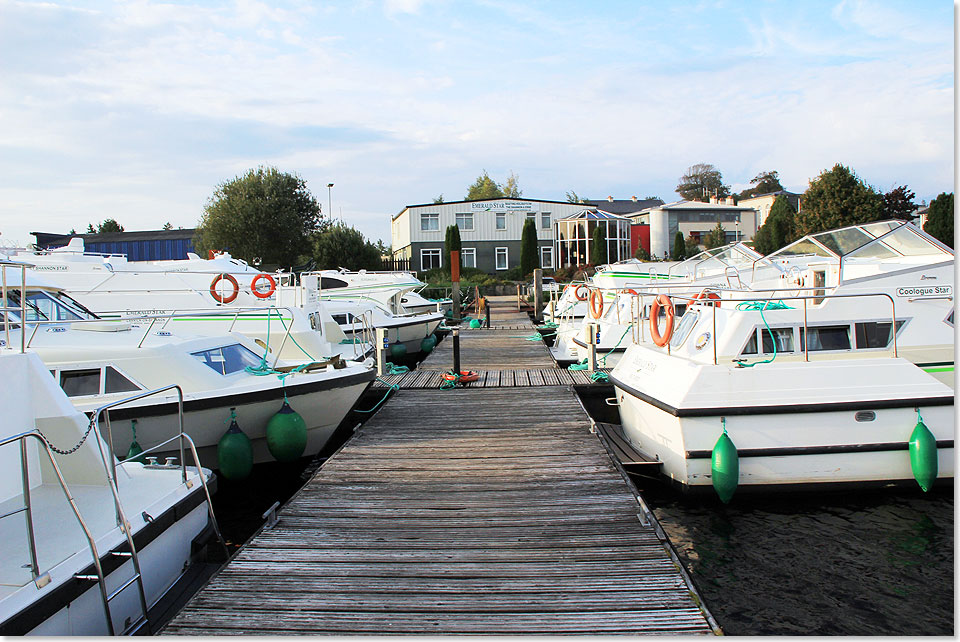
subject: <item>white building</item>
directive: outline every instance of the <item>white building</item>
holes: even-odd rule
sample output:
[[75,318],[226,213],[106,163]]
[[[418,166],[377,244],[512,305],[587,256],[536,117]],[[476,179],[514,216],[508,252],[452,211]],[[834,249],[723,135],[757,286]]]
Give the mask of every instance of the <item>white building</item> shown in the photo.
[[685,239],[692,236],[698,243],[720,222],[726,233],[727,242],[752,239],[758,227],[759,212],[752,207],[733,205],[731,199],[725,199],[726,203],[721,203],[715,198],[711,198],[711,202],[683,201],[651,207],[636,214],[631,217],[635,223],[647,223],[650,227],[650,255],[658,257],[668,256],[672,254],[675,235],[679,230]]
[[492,274],[504,271],[519,265],[522,229],[526,219],[532,219],[536,224],[541,268],[556,268],[554,241],[554,222],[585,210],[583,204],[532,199],[500,198],[490,200],[453,202],[407,206],[392,219],[391,238],[394,258],[409,259],[411,270],[424,271],[448,264],[449,257],[444,256],[445,231],[449,225],[458,225],[461,239],[461,262],[464,267],[475,267]]

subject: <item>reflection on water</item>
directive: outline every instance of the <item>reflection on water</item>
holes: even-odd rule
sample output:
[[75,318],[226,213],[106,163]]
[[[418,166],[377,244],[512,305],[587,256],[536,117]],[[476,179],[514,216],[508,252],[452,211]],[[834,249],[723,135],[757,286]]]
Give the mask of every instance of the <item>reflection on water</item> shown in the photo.
[[906,491],[769,497],[765,498],[735,497],[727,507],[716,501],[686,500],[668,491],[653,492],[648,489],[643,494],[697,585],[706,604],[727,635],[952,635],[954,630],[954,504],[952,488],[928,493]]

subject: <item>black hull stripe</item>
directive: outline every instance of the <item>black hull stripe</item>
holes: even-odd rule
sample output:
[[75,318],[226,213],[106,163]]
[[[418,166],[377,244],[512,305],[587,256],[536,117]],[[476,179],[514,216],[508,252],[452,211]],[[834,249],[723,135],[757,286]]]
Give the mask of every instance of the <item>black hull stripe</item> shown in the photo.
[[[91,589],[97,591],[95,581],[72,579],[51,590],[26,608],[0,624],[0,636],[23,636],[78,598],[86,591]],[[134,534],[134,543],[139,553],[169,528],[189,514],[192,510],[206,501],[202,484],[196,479],[194,488],[191,493],[159,515]],[[101,554],[100,563],[105,577],[127,562],[129,558],[114,556],[108,551]],[[96,575],[96,569],[92,562],[87,566],[78,572],[83,575]],[[122,544],[113,550],[120,552],[129,552],[129,547],[125,539]],[[212,495],[215,491],[216,477],[212,475],[208,485]],[[130,590],[135,590],[131,585]]]
[[844,402],[828,402],[812,404],[792,404],[690,408],[678,408],[640,391],[619,379],[611,372],[608,380],[622,391],[675,417],[745,416],[750,415],[807,413],[833,412],[852,410],[870,410],[913,407],[948,406],[954,405],[954,396],[947,396],[895,399],[879,399]]
[[[737,453],[739,458],[756,457],[770,457],[837,454],[866,453],[898,451],[909,451],[909,442],[892,442],[890,443],[858,444],[849,444],[817,446],[742,449],[738,449]],[[686,459],[710,459],[713,451],[705,450],[694,450],[685,452]],[[954,449],[954,440],[938,440],[936,444],[938,449]]]
[[[316,392],[347,387],[362,383],[371,383],[377,375],[372,369],[359,373],[346,376],[299,384],[291,383],[264,390],[198,399],[184,401],[184,413],[200,411],[220,407],[231,407],[260,402],[283,399],[285,391],[288,398]],[[176,401],[154,405],[133,407],[118,407],[110,410],[110,420],[137,419],[178,413]]]

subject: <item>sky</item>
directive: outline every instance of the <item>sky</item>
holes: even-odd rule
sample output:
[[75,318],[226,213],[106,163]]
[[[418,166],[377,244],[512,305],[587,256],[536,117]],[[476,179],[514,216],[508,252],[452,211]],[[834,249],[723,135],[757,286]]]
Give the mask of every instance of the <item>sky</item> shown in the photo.
[[761,172],[776,170],[787,190],[802,192],[817,175],[841,162],[881,193],[906,184],[920,202],[954,190],[954,4],[943,0],[650,0],[601,0],[597,2],[476,0],[314,0],[198,2],[0,0],[0,246],[34,242],[32,231],[63,233],[114,217],[127,231],[196,226],[216,187],[262,164],[301,176],[322,207],[372,239],[390,243],[390,219],[407,205],[460,200],[483,170],[501,184],[514,172],[524,198],[565,201],[568,191],[589,199],[657,196],[672,203],[680,177],[694,163],[712,163],[736,193]]

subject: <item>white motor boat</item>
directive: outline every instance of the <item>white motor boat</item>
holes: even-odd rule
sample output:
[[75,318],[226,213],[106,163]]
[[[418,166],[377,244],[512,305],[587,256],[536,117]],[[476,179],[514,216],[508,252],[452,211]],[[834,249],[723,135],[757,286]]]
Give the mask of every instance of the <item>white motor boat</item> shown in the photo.
[[[25,298],[20,295],[23,289],[7,291],[7,298],[16,311],[6,313],[9,324],[0,338],[0,344],[21,345],[40,356],[78,410],[89,412],[99,406],[140,391],[178,384],[183,391],[183,415],[187,432],[195,439],[203,464],[219,469],[217,446],[228,425],[231,409],[235,409],[238,423],[252,443],[253,464],[276,459],[269,447],[266,430],[268,423],[285,402],[305,420],[306,441],[298,455],[309,456],[318,453],[376,375],[369,362],[347,361],[336,355],[328,359],[288,361],[242,334],[181,335],[153,324],[156,319],[98,319],[53,291],[31,288],[28,281]],[[133,401],[112,413],[114,420],[138,420],[136,437],[140,446],[147,449],[169,438],[179,414],[179,402],[174,392]],[[110,440],[116,454],[127,453],[133,436],[128,422],[122,430],[114,430]],[[26,316],[26,333],[22,332],[20,306]]]
[[190,570],[196,547],[206,539],[205,533],[218,532],[209,501],[210,470],[182,464],[148,465],[132,461],[118,463],[86,416],[74,408],[36,354],[0,349],[0,372],[5,419],[0,436],[0,476],[0,635],[100,636],[124,633],[151,633],[155,624],[156,606],[161,599],[183,589],[176,583]]
[[[711,289],[715,298],[695,300],[673,330],[652,322],[637,327],[628,349],[611,374],[625,435],[637,450],[662,462],[662,474],[687,490],[715,487],[724,496],[736,488],[776,489],[849,484],[877,486],[920,482],[923,488],[954,476],[954,354],[953,252],[909,223],[884,222],[838,230],[808,237],[781,251],[792,263],[775,289]],[[650,316],[659,321],[659,307],[670,308],[669,296],[659,295]]]

